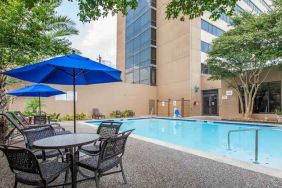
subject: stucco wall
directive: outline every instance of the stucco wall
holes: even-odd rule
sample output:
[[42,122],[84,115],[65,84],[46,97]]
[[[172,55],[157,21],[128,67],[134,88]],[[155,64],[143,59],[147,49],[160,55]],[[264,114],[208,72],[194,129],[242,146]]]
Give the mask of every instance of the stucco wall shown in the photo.
[[[119,83],[113,83],[111,84],[92,85],[86,86],[77,86],[77,112],[84,112],[91,116],[93,108],[99,108],[101,112],[107,116],[114,110],[121,110],[130,109],[135,111],[137,116],[149,115],[149,99],[156,100],[156,88],[150,86],[137,84]],[[73,110],[73,101],[61,101],[55,100],[55,97],[51,97],[47,98],[43,98],[45,106],[42,110],[50,113],[54,112],[58,113],[67,114],[72,114]],[[23,111],[25,102],[29,98],[23,97],[17,97],[14,101],[10,108],[12,110],[19,110]],[[64,91],[72,91],[72,87],[70,86],[51,85],[51,86]]]

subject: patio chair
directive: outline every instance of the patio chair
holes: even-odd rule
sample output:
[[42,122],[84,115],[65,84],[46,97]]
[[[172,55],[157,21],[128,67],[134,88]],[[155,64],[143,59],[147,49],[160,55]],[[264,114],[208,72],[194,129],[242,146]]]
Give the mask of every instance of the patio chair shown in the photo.
[[34,149],[33,147],[33,143],[38,140],[54,136],[56,135],[54,128],[51,126],[46,126],[42,127],[33,129],[26,129],[22,130],[25,140],[26,148],[30,149],[37,158],[40,159],[46,160],[47,158],[60,157],[61,157],[62,161],[64,161],[64,154],[65,152],[58,149],[42,150]]
[[93,108],[92,118],[95,119],[100,119],[105,118],[105,115],[104,115],[100,112],[98,108]]
[[23,113],[19,111],[14,111],[13,113],[15,114],[22,123],[26,125],[30,125],[31,124],[30,119],[29,117],[25,117]]
[[58,113],[58,115],[57,113],[55,118],[51,118],[51,120],[50,118],[51,122],[59,122],[59,118],[61,114],[62,113]]
[[66,130],[58,123],[42,124],[26,124],[26,122],[21,120],[25,119],[19,114],[23,114],[21,112],[17,111],[15,112],[6,112],[6,114],[10,114],[11,115],[10,117],[12,118],[20,124],[25,128],[37,126],[44,126],[49,125],[47,126],[51,125],[55,130],[57,135],[60,134],[68,134],[72,132],[68,131],[64,131]]
[[8,161],[11,170],[15,175],[15,180],[14,187],[16,188],[18,183],[22,183],[28,185],[36,186],[41,187],[46,187],[56,179],[61,173],[65,172],[70,168],[70,164],[66,162],[59,162],[55,160],[51,161],[45,161],[40,164],[36,157],[30,150],[23,148],[12,146],[0,145],[0,149],[5,155]]
[[[127,182],[124,172],[122,162],[122,158],[124,154],[126,142],[128,137],[131,133],[133,129],[118,134],[113,136],[109,138],[104,141],[101,148],[101,152],[97,155],[91,156],[78,162],[78,166],[94,172],[95,176],[96,187],[98,188],[99,186],[99,181],[102,176],[104,176],[116,173],[122,173],[123,178],[125,185]],[[113,171],[112,169],[118,167],[119,165],[120,169],[120,170]]]
[[87,154],[93,155],[99,153],[101,149],[101,145],[103,141],[104,140],[114,135],[118,134],[120,128],[122,124],[122,122],[106,121],[103,122],[102,121],[98,128],[96,133],[100,135],[100,139],[97,141],[91,144],[83,146],[80,148],[80,152]]
[[0,113],[0,117],[1,116],[5,117],[12,126],[13,127],[4,138],[4,143],[6,143],[10,144],[11,141],[16,138],[19,138],[19,136],[23,136],[24,139],[26,139],[25,137],[25,133],[24,131],[32,130],[34,131],[38,129],[46,127],[49,128],[51,127],[54,131],[56,135],[64,134],[68,134],[72,132],[68,131],[65,131],[64,128],[58,129],[60,128],[54,128],[53,126],[49,125],[44,125],[28,126],[28,127],[21,123],[20,122],[13,114],[9,113]]

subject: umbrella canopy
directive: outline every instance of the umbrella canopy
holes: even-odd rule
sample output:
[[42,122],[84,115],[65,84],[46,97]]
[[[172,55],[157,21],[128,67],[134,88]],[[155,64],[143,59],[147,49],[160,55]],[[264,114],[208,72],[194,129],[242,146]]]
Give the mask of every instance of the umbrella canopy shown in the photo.
[[47,85],[39,84],[34,84],[36,85],[32,85],[21,88],[11,91],[7,92],[7,94],[16,96],[31,97],[39,97],[39,111],[41,115],[41,106],[40,97],[48,97],[61,94],[65,94],[65,92],[58,90]]
[[39,84],[34,84],[36,85],[32,85],[21,88],[11,91],[7,92],[7,94],[17,96],[34,97],[48,97],[61,94],[65,94],[65,92],[58,90],[47,85]]
[[113,82],[117,82],[121,81],[120,74],[121,76],[121,71],[118,70],[99,63],[88,58],[75,54],[71,54],[63,56],[57,57],[38,63],[15,69],[2,73],[22,80],[39,83],[59,84],[64,85],[73,85],[74,95],[73,94],[74,108],[74,132],[76,132],[76,98],[75,85],[84,85],[106,83]]

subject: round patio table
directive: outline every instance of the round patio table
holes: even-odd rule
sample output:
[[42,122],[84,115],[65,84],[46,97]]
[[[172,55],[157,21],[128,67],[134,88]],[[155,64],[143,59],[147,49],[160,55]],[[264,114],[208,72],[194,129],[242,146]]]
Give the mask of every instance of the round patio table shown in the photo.
[[99,139],[100,136],[98,134],[80,133],[75,133],[77,134],[73,134],[59,135],[50,137],[38,140],[33,143],[33,147],[39,149],[70,149],[70,150],[72,157],[72,187],[75,188],[77,187],[77,163],[79,155],[78,151],[78,147],[84,145],[89,144]]

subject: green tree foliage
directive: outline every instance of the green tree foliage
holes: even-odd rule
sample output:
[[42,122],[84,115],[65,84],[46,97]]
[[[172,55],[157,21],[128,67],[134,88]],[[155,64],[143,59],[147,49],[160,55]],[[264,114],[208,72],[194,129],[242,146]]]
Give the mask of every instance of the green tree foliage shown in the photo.
[[207,61],[211,78],[215,80],[222,80],[226,81],[239,97],[241,110],[246,118],[248,118],[252,115],[255,96],[261,84],[268,76],[270,71],[275,68],[281,63],[282,49],[282,5],[281,0],[275,2],[277,5],[273,11],[259,15],[255,15],[246,12],[233,19],[233,24],[234,28],[226,32],[221,36],[214,40],[212,44],[212,48],[209,52]]
[[191,19],[196,18],[202,16],[205,11],[207,11],[211,12],[210,18],[213,19],[218,19],[223,12],[225,14],[231,16],[233,13],[237,0],[170,0],[166,8],[166,17],[169,19],[175,19],[179,17],[183,18],[183,16],[187,16]]
[[[71,50],[70,46],[71,42],[64,37],[78,33],[74,26],[74,23],[67,17],[58,15],[55,9],[60,5],[61,1],[57,0],[43,1],[39,1],[30,5],[31,1],[15,0],[5,0],[0,3],[0,72],[2,72],[15,67],[30,64],[49,57],[69,53]],[[6,109],[8,100],[5,94],[7,81],[7,77],[0,74],[0,112]]]
[[[184,18],[184,16],[187,16],[191,19],[201,16],[206,11],[212,12],[210,18],[217,19],[223,13],[230,15],[233,13],[237,0],[170,0],[166,1],[162,0],[157,0],[160,1],[167,2],[166,9],[166,17],[169,19]],[[128,8],[135,9],[138,5],[138,0],[69,0],[70,2],[74,1],[78,3],[80,12],[79,10],[78,16],[79,14],[81,22],[88,22],[92,20],[97,20],[101,17],[105,17],[109,15],[109,14],[113,15],[119,12],[126,16]],[[44,1],[42,0],[26,0],[30,6],[39,1]],[[49,0],[43,0],[46,1],[51,1]]]

